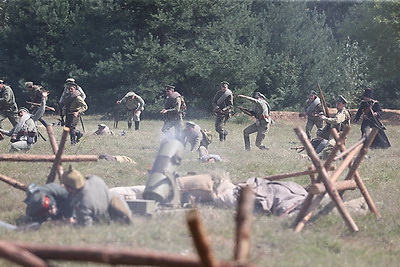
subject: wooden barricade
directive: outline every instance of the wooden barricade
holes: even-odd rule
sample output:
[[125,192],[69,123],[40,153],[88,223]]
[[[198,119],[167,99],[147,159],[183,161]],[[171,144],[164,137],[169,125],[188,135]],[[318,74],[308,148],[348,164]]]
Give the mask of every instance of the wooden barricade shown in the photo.
[[[370,145],[379,130],[375,129],[365,138],[364,138],[347,150],[344,144],[344,141],[350,130],[348,126],[339,137],[335,129],[332,129],[332,134],[337,142],[325,162],[319,158],[304,132],[299,128],[295,129],[296,134],[304,146],[318,174],[317,178],[313,182],[306,198],[294,222],[294,230],[297,232],[301,231],[312,216],[315,209],[321,201],[327,192],[338,210],[344,221],[351,231],[356,232],[359,230],[353,219],[347,209],[343,201],[342,196],[345,190],[358,188],[361,192],[368,205],[370,210],[379,218],[379,214],[370,195],[357,171],[357,169],[367,153]],[[342,158],[341,164],[332,172],[327,172],[334,160]],[[344,181],[336,181],[347,168],[348,172]],[[335,155],[339,151],[343,152],[337,156]]]

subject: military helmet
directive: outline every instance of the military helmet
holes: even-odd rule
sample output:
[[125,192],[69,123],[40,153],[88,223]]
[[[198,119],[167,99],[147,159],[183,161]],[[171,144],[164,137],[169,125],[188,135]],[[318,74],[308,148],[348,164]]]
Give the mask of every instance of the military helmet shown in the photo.
[[66,78],[66,83],[75,83],[75,79],[73,78],[68,78],[67,80]]
[[61,178],[61,182],[71,188],[76,189],[80,189],[84,186],[85,182],[85,179],[83,175],[78,171],[72,168],[72,166],[70,165],[68,170],[64,172]]
[[226,81],[222,81],[221,84],[221,86],[226,86],[224,85],[229,86],[229,82]]

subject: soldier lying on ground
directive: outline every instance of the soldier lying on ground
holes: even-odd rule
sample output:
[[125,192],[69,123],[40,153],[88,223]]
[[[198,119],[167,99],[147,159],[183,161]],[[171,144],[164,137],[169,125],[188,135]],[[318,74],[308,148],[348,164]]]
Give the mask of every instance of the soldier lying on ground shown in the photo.
[[95,135],[115,135],[115,133],[109,129],[109,127],[104,124],[98,124],[98,129],[92,134]]
[[36,222],[42,223],[48,220],[70,220],[73,216],[73,209],[71,203],[72,197],[64,187],[58,184],[50,183],[43,186],[39,186],[35,184],[30,184],[26,192],[27,196],[24,201],[26,204],[26,215]]
[[[226,174],[202,174],[198,175],[181,176],[176,179],[178,188],[181,194],[181,201],[183,206],[191,199],[201,203],[208,203],[223,208],[236,208],[240,188],[244,186],[250,186],[256,195],[256,206],[254,210],[279,216],[286,215],[300,208],[301,205],[307,194],[306,190],[299,184],[292,182],[279,182],[271,181],[261,178],[249,178],[246,182],[237,184],[232,183]],[[145,187],[143,186],[134,186],[132,187],[121,187],[111,188],[110,191],[120,194],[127,200],[140,199]]]
[[82,226],[90,226],[95,223],[104,222],[109,222],[110,219],[129,224],[132,222],[131,212],[126,202],[118,195],[110,193],[103,179],[95,175],[91,175],[85,178],[79,171],[75,170],[70,166],[68,170],[62,175],[61,180],[67,190],[73,197],[72,202],[77,225]]

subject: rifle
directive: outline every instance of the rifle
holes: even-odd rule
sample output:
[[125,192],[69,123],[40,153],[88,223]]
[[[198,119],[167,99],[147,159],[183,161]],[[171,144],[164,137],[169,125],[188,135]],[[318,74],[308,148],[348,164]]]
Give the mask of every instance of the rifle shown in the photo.
[[62,126],[66,125],[65,124],[63,112],[63,108],[60,102],[58,102],[58,104],[60,111],[60,119],[57,119],[60,121],[61,125]]
[[82,115],[79,115],[80,120],[83,132],[85,133],[85,129],[82,117]]
[[115,128],[118,128],[119,116],[119,104],[116,104],[115,108],[114,106],[114,123],[113,127]]
[[12,132],[11,134],[11,131],[10,131],[0,128],[0,133],[6,135],[7,136],[11,136]]
[[[377,129],[382,130],[386,130],[386,128],[380,120],[374,115],[374,111],[373,111],[371,106],[370,106],[363,111],[364,115],[364,119],[366,119],[370,121]],[[372,118],[368,116],[367,115],[368,112],[370,112],[372,116]]]
[[238,107],[238,109],[239,109],[245,114],[249,116],[255,116],[255,112],[249,109],[242,107]]
[[[28,104],[30,104],[34,106],[40,106],[41,104],[33,102],[27,101],[25,102]],[[56,111],[56,109],[52,107],[46,105],[45,108],[46,110],[50,110],[54,112]]]
[[326,117],[330,117],[329,114],[329,110],[325,100],[323,92],[318,82],[317,85],[317,86],[319,90],[323,106],[324,112]]
[[303,151],[304,151],[305,147],[303,146],[298,146],[294,147],[290,147],[290,150],[297,150],[295,151],[299,153]]

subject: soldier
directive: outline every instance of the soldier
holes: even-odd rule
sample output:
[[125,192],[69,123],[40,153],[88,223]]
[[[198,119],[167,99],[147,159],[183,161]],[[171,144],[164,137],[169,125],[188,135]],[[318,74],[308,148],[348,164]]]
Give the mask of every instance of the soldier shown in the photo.
[[82,226],[91,226],[95,223],[104,222],[108,222],[109,219],[123,222],[129,224],[132,222],[131,212],[126,202],[118,195],[110,193],[108,188],[103,179],[95,175],[92,175],[85,178],[80,172],[74,169],[70,165],[68,170],[62,175],[61,180],[68,192],[72,194],[72,204],[76,218],[77,225]]
[[183,121],[182,120],[182,114],[181,110],[182,98],[179,93],[175,91],[175,87],[171,85],[167,85],[165,90],[166,96],[164,103],[164,108],[160,112],[164,117],[164,123],[161,131],[165,133],[169,131],[173,126],[175,129],[175,138],[180,140],[181,129]]
[[2,123],[4,119],[8,118],[8,119],[14,128],[17,123],[18,119],[18,109],[13,91],[10,86],[6,85],[3,80],[0,80],[0,128],[2,128]]
[[311,132],[314,125],[317,127],[317,130],[321,130],[323,127],[323,121],[320,117],[320,115],[324,115],[323,107],[322,107],[320,99],[315,91],[311,91],[309,95],[309,97],[305,104],[304,111],[299,114],[300,118],[301,117],[307,116],[307,121],[305,130],[308,138],[309,139],[311,140]]
[[219,137],[220,141],[225,141],[228,134],[228,132],[225,128],[226,123],[230,116],[233,110],[233,96],[232,92],[229,88],[229,83],[224,80],[221,84],[220,89],[215,95],[212,101],[213,110],[216,116],[215,126],[215,130],[219,133]]
[[349,112],[346,108],[347,100],[343,96],[339,95],[338,99],[336,101],[336,105],[337,113],[331,118],[329,118],[324,115],[320,116],[323,121],[327,124],[322,130],[318,132],[318,136],[328,140],[327,144],[320,154],[320,157],[324,159],[329,155],[336,142],[332,137],[331,139],[330,130],[331,128],[335,128],[340,132],[344,130],[344,128],[350,125],[350,120],[351,116]]
[[84,100],[86,99],[86,95],[82,88],[77,84],[75,79],[73,78],[68,78],[65,83],[64,86],[64,88],[61,96],[59,102],[61,105],[62,107],[64,104],[64,102],[69,92],[69,86],[72,84],[76,85],[78,91],[79,91],[82,98]]
[[186,148],[186,144],[189,143],[191,146],[190,151],[199,151],[200,146],[202,146],[206,148],[208,148],[209,143],[203,133],[200,126],[193,122],[189,121],[184,125],[186,125],[185,129],[182,132],[182,140]]
[[29,185],[26,192],[27,196],[24,201],[26,204],[26,215],[32,218],[33,221],[41,223],[48,220],[71,220],[73,213],[73,209],[71,203],[71,197],[72,197],[64,187],[58,184],[52,183],[47,184],[43,186],[39,186],[33,183]]
[[135,124],[135,130],[139,130],[140,118],[141,113],[144,109],[145,104],[144,100],[140,96],[133,92],[128,92],[122,99],[117,101],[116,104],[125,103],[126,114],[127,118],[128,129],[131,129],[132,124],[132,120],[134,120]]
[[268,148],[264,145],[262,143],[269,128],[271,120],[269,115],[270,113],[270,107],[266,100],[265,96],[259,92],[254,92],[254,98],[243,95],[238,96],[249,100],[255,104],[252,113],[256,119],[255,123],[245,128],[243,132],[244,138],[245,150],[250,150],[250,139],[249,135],[253,133],[257,132],[255,144],[259,149],[264,150],[268,150]]
[[92,134],[95,135],[115,135],[115,133],[109,129],[109,127],[104,124],[98,124],[98,129]]
[[18,122],[13,129],[9,132],[11,144],[10,152],[15,152],[23,150],[26,151],[31,149],[32,145],[36,143],[37,139],[38,131],[36,126],[36,122],[43,116],[45,109],[48,92],[43,90],[42,97],[40,107],[36,110],[35,114],[30,114],[28,109],[24,108],[19,109],[18,114],[19,118]]
[[75,144],[78,143],[83,135],[80,131],[75,129],[78,123],[79,123],[81,114],[86,111],[88,107],[86,103],[81,96],[81,93],[77,89],[77,85],[72,83],[68,85],[69,92],[66,96],[64,102],[64,112],[63,112],[66,116],[65,126],[70,128],[70,136],[71,144]]
[[367,135],[371,130],[371,128],[378,128],[379,131],[372,143],[370,148],[379,148],[386,149],[390,147],[391,145],[385,133],[385,128],[379,119],[382,114],[382,109],[378,101],[373,99],[373,91],[371,88],[367,88],[364,92],[363,99],[360,104],[359,108],[353,121],[357,123],[362,115],[361,131],[362,135]]
[[[26,82],[25,83],[25,88],[28,90],[29,94],[29,98],[32,103],[37,103],[38,105],[41,101],[43,88],[39,85],[34,85],[34,83],[30,81]],[[38,108],[39,107],[32,104],[29,109],[31,113],[35,113]]]

